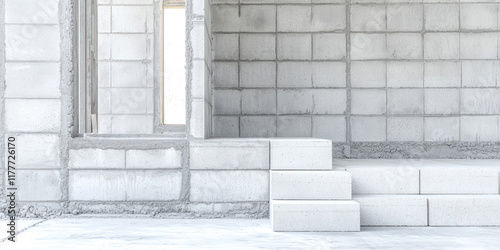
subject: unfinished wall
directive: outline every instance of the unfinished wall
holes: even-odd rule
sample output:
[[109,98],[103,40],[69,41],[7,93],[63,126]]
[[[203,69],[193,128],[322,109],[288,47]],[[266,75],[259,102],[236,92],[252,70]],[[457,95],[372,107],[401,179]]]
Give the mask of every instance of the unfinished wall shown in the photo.
[[117,0],[113,1],[98,1],[98,88],[98,108],[99,134],[148,134],[153,133],[154,103],[154,64],[159,62],[153,60],[155,52],[159,53],[154,45],[154,31],[159,32],[159,27],[154,25],[155,18],[154,10],[160,8],[157,1],[123,1]]
[[[496,146],[487,143],[500,141],[499,115],[500,111],[498,76],[498,4],[485,1],[422,0],[418,1],[305,0],[291,1],[222,0],[213,2],[214,64],[214,113],[213,136],[218,137],[307,137],[312,136],[338,141],[336,157],[470,157],[482,152],[496,155]],[[475,153],[465,152],[464,148]]]

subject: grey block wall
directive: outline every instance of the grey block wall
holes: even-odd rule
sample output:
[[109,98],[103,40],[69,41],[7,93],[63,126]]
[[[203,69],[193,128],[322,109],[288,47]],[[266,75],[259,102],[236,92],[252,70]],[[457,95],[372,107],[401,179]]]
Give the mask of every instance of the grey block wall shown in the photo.
[[[213,137],[320,137],[338,142],[339,157],[438,157],[447,150],[445,157],[460,157],[461,153],[450,148],[460,145],[479,151],[486,150],[485,143],[500,141],[499,56],[498,42],[499,26],[498,1],[408,0],[389,0],[261,1],[221,1],[213,1],[214,67],[214,100]],[[423,145],[434,146],[435,154],[424,149]],[[474,154],[464,153],[461,157],[470,157]]]

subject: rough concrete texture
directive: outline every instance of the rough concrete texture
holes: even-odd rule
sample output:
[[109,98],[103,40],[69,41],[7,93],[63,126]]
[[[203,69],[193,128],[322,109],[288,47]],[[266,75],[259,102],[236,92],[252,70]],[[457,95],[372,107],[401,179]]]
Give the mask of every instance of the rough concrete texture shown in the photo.
[[[244,1],[214,1],[212,5],[214,42],[214,115],[212,136],[217,137],[270,137],[310,136],[329,139],[339,144],[334,149],[334,156],[340,158],[495,158],[499,156],[493,148],[499,141],[497,87],[498,49],[496,45],[499,18],[495,11],[499,3],[472,1],[369,1],[342,0],[338,1]],[[344,118],[344,122],[324,123],[326,118]],[[315,110],[322,105],[339,108],[340,112],[329,109]],[[247,17],[260,10],[257,21]],[[234,104],[226,102],[229,92]],[[311,88],[318,92],[311,98]],[[468,147],[471,152],[464,152],[462,147]],[[338,96],[330,90],[342,91]],[[265,71],[258,65],[268,65]],[[333,64],[327,67],[319,67],[327,63]],[[249,131],[248,127],[261,127]],[[251,106],[246,100],[254,100]]]

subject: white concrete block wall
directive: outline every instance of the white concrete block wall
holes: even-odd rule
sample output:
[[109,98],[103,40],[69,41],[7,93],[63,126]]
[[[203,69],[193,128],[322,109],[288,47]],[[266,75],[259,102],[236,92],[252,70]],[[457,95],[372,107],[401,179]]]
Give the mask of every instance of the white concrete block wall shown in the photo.
[[[365,142],[375,143],[386,142],[416,142],[439,143],[446,141],[459,142],[500,142],[496,121],[500,114],[500,108],[497,95],[499,58],[497,42],[498,22],[498,3],[473,1],[464,2],[452,1],[363,1],[347,0],[319,2],[281,1],[216,1],[212,3],[214,46],[214,115],[212,135],[216,137],[313,136],[347,144]],[[261,26],[257,27],[248,14],[256,10],[262,10],[258,16]],[[318,125],[318,120],[331,121],[328,125]],[[257,130],[250,126],[261,126]],[[229,94],[231,102],[226,101]]]
[[153,134],[154,100],[153,88],[154,84],[154,63],[153,59],[154,47],[154,1],[149,1],[110,1],[98,3],[98,60],[99,68],[98,95],[99,134]]

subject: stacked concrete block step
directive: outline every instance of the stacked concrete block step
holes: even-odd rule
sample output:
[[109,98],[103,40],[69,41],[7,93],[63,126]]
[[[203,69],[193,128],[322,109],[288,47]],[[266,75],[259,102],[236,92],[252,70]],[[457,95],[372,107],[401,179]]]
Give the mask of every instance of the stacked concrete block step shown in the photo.
[[271,164],[270,189],[271,198],[270,205],[270,215],[274,231],[360,231],[360,208],[358,203],[351,200],[351,177],[349,173],[340,171],[333,171],[332,164],[332,141],[319,139],[270,139],[270,160]]
[[499,184],[500,160],[338,160],[334,162],[334,167],[344,170],[352,175],[353,189],[353,199],[361,204],[361,226],[500,226],[500,205]]
[[218,202],[234,203],[239,202],[271,202],[270,215],[274,231],[359,231],[360,223],[359,204],[351,199],[351,178],[349,172],[332,170],[332,145],[330,140],[301,138],[303,139],[215,139],[195,141],[190,142],[190,200],[203,203]]

